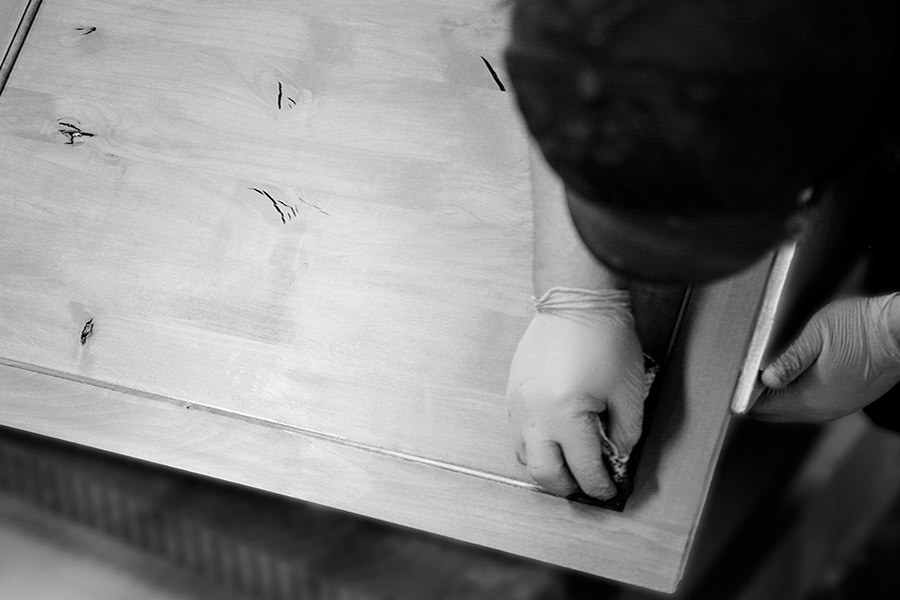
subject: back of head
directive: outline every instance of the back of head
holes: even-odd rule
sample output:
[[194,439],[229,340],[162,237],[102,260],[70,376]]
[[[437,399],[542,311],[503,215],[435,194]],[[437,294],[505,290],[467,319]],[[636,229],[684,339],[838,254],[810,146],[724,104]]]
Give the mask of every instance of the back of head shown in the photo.
[[[896,29],[892,0],[516,0],[507,63],[517,100],[528,126],[550,164],[574,192],[576,224],[589,246],[604,258],[592,242],[589,221],[603,224],[590,216],[591,207],[666,230],[665,222],[689,235],[717,223],[756,223],[756,231],[740,240],[721,227],[719,245],[728,265],[700,274],[672,279],[707,279],[727,274],[754,259],[784,236],[783,223],[795,209],[802,190],[821,181],[838,162],[861,144],[883,97],[893,59]],[[717,251],[706,244],[702,252]]]

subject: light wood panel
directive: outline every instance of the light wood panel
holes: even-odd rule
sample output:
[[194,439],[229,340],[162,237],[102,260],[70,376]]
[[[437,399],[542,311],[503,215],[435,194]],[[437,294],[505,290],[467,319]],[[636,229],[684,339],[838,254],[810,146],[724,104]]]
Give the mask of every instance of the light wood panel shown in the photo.
[[[503,31],[491,8],[383,3],[202,3],[46,2],[0,105],[1,162],[6,166],[2,211],[10,217],[0,233],[5,257],[3,328],[11,332],[1,351],[8,358],[134,389],[160,393],[356,440],[514,476],[519,468],[509,456],[503,425],[505,369],[530,311],[530,202],[522,134],[508,95],[499,91],[480,57],[498,63]],[[484,20],[486,42],[475,45],[461,22]],[[93,336],[85,347],[78,341],[83,324],[93,317]],[[66,135],[78,126],[92,137]],[[455,63],[471,58],[469,73]],[[436,57],[438,41],[449,49]]]
[[679,580],[716,459],[728,413],[728,388],[733,386],[753,314],[747,299],[758,295],[769,266],[764,263],[744,276],[695,294],[672,361],[678,373],[670,378],[648,436],[649,446],[637,475],[637,488],[623,514],[571,503],[534,491],[527,483],[489,477],[462,467],[406,457],[256,419],[241,419],[204,407],[159,396],[120,391],[73,381],[65,374],[46,375],[19,368],[0,367],[0,400],[6,425],[390,521],[560,565],[656,589],[672,591]]
[[[504,389],[508,362],[530,315],[531,219],[525,136],[509,94],[501,92],[483,60],[504,80],[505,11],[494,2],[219,1],[215,2],[45,0],[0,102],[0,363],[0,423],[305,499],[657,589],[672,589],[681,573],[728,418],[728,406],[771,259],[746,274],[694,294],[642,457],[633,497],[622,515],[538,494],[509,451]],[[645,308],[668,297],[646,293]]]

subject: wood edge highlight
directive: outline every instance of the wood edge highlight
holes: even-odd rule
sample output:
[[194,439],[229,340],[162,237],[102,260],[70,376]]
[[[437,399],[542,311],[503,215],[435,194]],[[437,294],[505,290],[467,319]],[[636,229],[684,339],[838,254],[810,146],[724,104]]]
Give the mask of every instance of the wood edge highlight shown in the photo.
[[796,250],[796,243],[791,243],[781,248],[774,254],[764,293],[760,301],[758,313],[753,332],[731,401],[731,411],[736,415],[746,414],[750,409],[759,386],[759,372],[774,326],[777,313]]
[[106,382],[0,356],[0,367],[8,367],[44,376],[139,398],[166,403],[179,408],[216,415],[235,420],[315,438],[406,461],[419,463],[461,474],[473,476],[518,488],[546,494],[538,485],[514,478],[446,461],[394,450],[307,428],[195,402]]
[[9,46],[0,62],[0,95],[2,95],[13,68],[43,0],[29,0],[21,19]]

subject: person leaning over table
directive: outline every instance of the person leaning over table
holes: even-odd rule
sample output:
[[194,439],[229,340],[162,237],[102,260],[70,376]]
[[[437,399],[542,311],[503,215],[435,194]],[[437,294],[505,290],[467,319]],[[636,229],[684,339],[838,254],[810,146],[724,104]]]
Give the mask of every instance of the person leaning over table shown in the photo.
[[[900,267],[896,264],[900,199],[896,183],[900,168],[900,126],[896,102],[897,16],[891,0],[519,0],[514,4],[512,34],[505,58],[520,110],[544,157],[533,149],[534,217],[534,288],[537,310],[512,359],[507,393],[516,455],[540,487],[563,497],[579,491],[603,500],[617,493],[601,457],[600,414],[606,413],[608,439],[625,456],[639,440],[646,392],[643,355],[629,307],[628,281],[703,283],[735,274],[798,233],[826,202],[855,202],[846,232],[868,256],[868,296],[835,300],[814,314],[793,342],[760,375],[766,390],[752,411],[759,419],[825,422],[863,409],[882,426],[900,430],[900,425],[900,315]],[[831,195],[826,192],[847,165],[857,165],[868,175],[864,195]],[[555,181],[543,157],[566,185],[565,194],[553,194]]]

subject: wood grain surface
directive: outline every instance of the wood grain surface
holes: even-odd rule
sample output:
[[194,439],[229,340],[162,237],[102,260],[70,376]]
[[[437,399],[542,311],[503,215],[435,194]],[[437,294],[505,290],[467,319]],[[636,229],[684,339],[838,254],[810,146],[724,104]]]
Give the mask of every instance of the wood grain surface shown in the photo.
[[[679,579],[728,418],[728,404],[771,260],[738,277],[694,293],[641,461],[635,493],[622,515],[539,494],[509,451],[504,390],[508,363],[530,315],[531,220],[525,134],[502,84],[506,13],[496,2],[326,1],[217,2],[45,0],[0,100],[0,360],[0,423],[376,517],[640,585],[671,590]],[[663,332],[677,312],[670,292],[647,292],[645,307],[666,306]]]
[[[29,316],[3,324],[16,332],[3,345],[3,356],[131,389],[149,391],[373,444],[513,474],[503,428],[505,369],[530,310],[530,211],[523,134],[506,93],[499,92],[480,55],[498,65],[503,30],[492,9],[387,3],[207,3],[79,2],[46,2],[0,105],[4,199],[3,248],[9,285],[1,294],[9,317]],[[79,335],[90,318],[94,334],[84,346]],[[484,21],[475,31],[463,26],[470,20]],[[446,45],[445,56],[436,56],[438,41]]]

